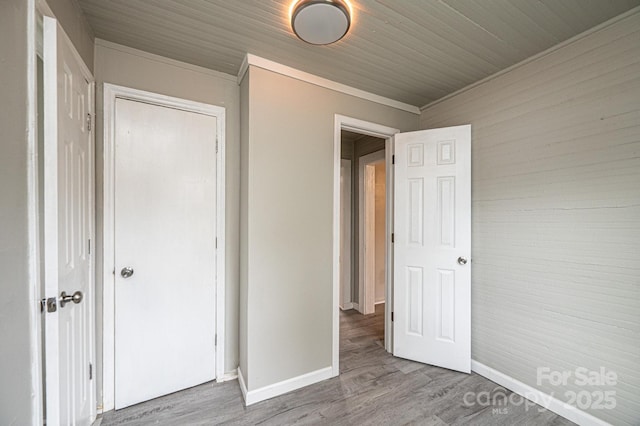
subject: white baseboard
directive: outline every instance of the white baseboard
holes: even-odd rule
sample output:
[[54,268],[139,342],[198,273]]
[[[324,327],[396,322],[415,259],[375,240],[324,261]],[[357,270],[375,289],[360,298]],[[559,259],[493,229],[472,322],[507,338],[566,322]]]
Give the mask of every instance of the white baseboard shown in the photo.
[[360,310],[360,306],[359,303],[353,302],[352,305],[352,309],[354,309],[361,313],[363,312]]
[[385,300],[381,300],[383,301],[378,301],[373,304],[375,305],[384,304],[385,302]]
[[583,426],[610,426],[610,424],[572,405],[566,403],[552,396],[530,386],[512,377],[498,371],[472,359],[471,364],[471,369],[478,374],[508,389],[565,418],[573,422]]
[[237,369],[238,376],[238,380],[242,395],[245,402],[245,405],[249,405],[246,403],[247,399],[247,391],[246,382],[241,370],[239,366]]
[[234,380],[238,378],[238,369],[234,369],[234,370],[224,373],[221,377],[216,378],[216,382],[220,383],[223,382]]
[[354,305],[352,302],[347,302],[349,303],[345,303],[341,306],[340,307],[341,310],[348,310],[353,309]]
[[307,386],[330,378],[332,377],[332,367],[327,367],[299,376],[276,383],[258,389],[247,391],[245,379],[239,367],[238,369],[238,377],[241,390],[245,401],[245,405],[248,406]]

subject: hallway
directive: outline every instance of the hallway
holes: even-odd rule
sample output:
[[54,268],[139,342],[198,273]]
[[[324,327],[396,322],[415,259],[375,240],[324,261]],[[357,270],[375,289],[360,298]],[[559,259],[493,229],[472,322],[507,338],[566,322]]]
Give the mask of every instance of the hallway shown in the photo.
[[[492,395],[512,394],[492,382],[474,373],[469,375],[396,358],[385,352],[382,343],[384,335],[384,304],[376,305],[376,314],[364,316],[353,310],[341,312],[340,376],[248,407],[244,407],[238,382],[208,383],[115,412],[105,413],[102,426],[123,425],[131,426],[152,424],[169,425],[256,425],[320,424],[343,425],[386,425],[390,424],[453,425],[471,424],[478,425],[568,425],[572,423],[552,413],[524,401],[515,394],[512,399],[515,403],[489,406],[477,404],[465,406],[465,395],[469,392],[487,392]],[[474,401],[474,397],[468,395],[467,400]],[[503,398],[498,397],[497,401],[504,402]]]

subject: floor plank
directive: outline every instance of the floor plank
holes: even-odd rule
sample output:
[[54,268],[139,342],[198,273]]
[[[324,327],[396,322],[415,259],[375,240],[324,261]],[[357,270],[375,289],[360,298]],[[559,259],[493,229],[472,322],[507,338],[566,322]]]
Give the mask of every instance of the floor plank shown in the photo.
[[[107,412],[102,419],[102,426],[173,425],[277,425],[302,424],[361,425],[392,425],[415,424],[430,426],[457,425],[544,425],[561,426],[574,424],[569,421],[537,406],[531,407],[522,403],[488,406],[477,404],[465,405],[465,395],[469,392],[488,392],[493,394],[502,388],[496,384],[474,373],[469,375],[393,357],[384,350],[384,305],[376,305],[376,314],[364,316],[353,310],[341,312],[340,321],[340,376],[248,407],[244,406],[237,381],[205,384],[117,411]],[[512,394],[503,390],[508,397]]]

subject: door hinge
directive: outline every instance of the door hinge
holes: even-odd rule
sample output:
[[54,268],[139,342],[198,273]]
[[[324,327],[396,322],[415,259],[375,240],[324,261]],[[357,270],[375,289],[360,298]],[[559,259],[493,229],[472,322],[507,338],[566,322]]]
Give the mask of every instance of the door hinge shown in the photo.
[[217,335],[216,333],[214,340],[214,344],[217,348],[217,344],[218,338],[217,340]]
[[92,380],[93,376],[92,371],[92,363],[89,363],[89,380]]
[[215,247],[217,250],[218,246],[218,239],[216,236],[215,241]]
[[217,154],[218,152],[218,148],[219,150],[218,146],[219,146],[218,138],[216,138],[216,144],[215,149]]
[[91,252],[91,239],[88,239],[88,253],[90,256]]
[[392,233],[391,236],[391,242],[393,243],[395,242],[394,233]]
[[87,113],[86,120],[87,130],[90,132],[92,129],[92,117],[90,113]]
[[392,155],[392,164],[395,164],[395,155]]
[[392,310],[391,315],[391,320],[393,323],[394,319],[394,313]]

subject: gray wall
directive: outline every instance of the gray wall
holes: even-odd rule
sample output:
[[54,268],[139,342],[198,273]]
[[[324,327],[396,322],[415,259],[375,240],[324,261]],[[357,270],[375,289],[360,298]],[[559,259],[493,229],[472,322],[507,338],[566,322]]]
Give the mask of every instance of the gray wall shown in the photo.
[[[226,287],[225,369],[229,372],[235,370],[238,364],[239,248],[239,174],[240,164],[239,121],[240,117],[239,90],[235,77],[170,60],[157,56],[97,40],[95,60],[96,80],[99,86],[106,82],[128,87],[225,107],[226,113]],[[97,121],[97,217],[98,237],[101,238],[102,212],[102,132],[102,99],[97,99],[98,116]],[[98,355],[102,353],[101,342],[101,303],[98,308]],[[99,271],[97,285],[97,301],[102,300],[102,275]],[[97,266],[101,268],[101,259],[97,258]],[[100,384],[97,392],[101,395],[102,388]],[[97,247],[101,247],[99,240]]]
[[35,37],[35,33],[28,35],[28,19],[34,19],[32,2],[21,0],[2,0],[0,4],[0,94],[3,104],[0,120],[0,229],[0,289],[0,371],[0,424],[12,424],[21,425],[32,424],[33,415],[39,413],[39,405],[37,383],[39,379],[33,374],[32,367],[36,362],[37,325],[32,322],[31,314],[38,301],[34,297],[37,286],[36,277],[30,274],[29,259],[30,250],[29,219],[30,210],[28,181],[29,177],[28,163],[35,161],[35,142],[29,140],[29,130],[34,130],[29,120],[28,103],[29,93],[27,83],[29,75],[35,79],[35,68],[28,65],[28,37]]
[[637,424],[640,412],[640,210],[640,13],[632,16],[521,67],[424,110],[420,121],[423,129],[472,123],[473,276],[472,281],[472,355],[475,360],[563,400],[565,390],[581,391],[571,380],[567,386],[537,385],[536,368],[545,367],[561,371],[584,367],[596,371],[602,366],[617,373],[616,410],[589,410],[592,415],[615,424]]
[[90,70],[93,72],[94,68],[94,37],[93,32],[85,16],[75,0],[47,0],[47,3],[70,39],[83,60]]
[[248,389],[253,390],[330,366],[332,338],[332,292],[333,150],[334,114],[341,114],[406,130],[414,130],[418,124],[418,116],[326,89],[252,66],[245,78],[249,80],[249,111],[248,136],[243,138],[243,184],[243,214],[245,218],[241,250],[243,275],[242,286],[248,296],[246,318],[247,329],[246,366],[242,366]]
[[344,137],[341,141],[341,159],[352,160],[353,160],[354,146],[354,142],[350,140],[345,140]]

